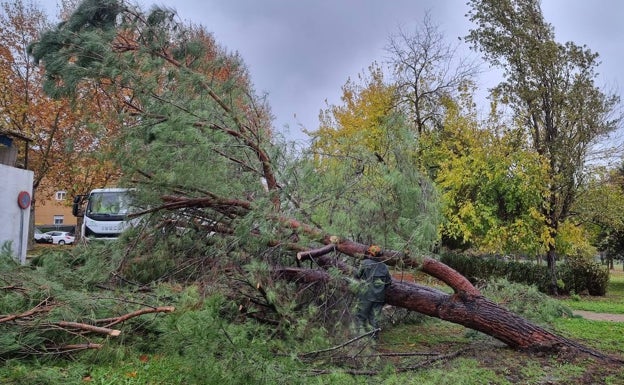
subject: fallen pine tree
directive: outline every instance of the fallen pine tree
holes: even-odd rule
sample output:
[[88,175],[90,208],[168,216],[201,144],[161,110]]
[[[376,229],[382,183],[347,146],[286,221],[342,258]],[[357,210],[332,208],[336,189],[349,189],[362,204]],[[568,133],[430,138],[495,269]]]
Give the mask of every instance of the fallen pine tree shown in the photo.
[[[285,249],[287,263],[269,266],[277,277],[309,284],[326,281],[331,276],[323,269],[336,264],[344,276],[352,277],[351,270],[325,255],[333,251],[356,259],[368,245],[325,234],[332,228],[344,234],[358,233],[358,239],[393,239],[396,248],[411,245],[415,236],[423,240],[414,246],[426,251],[436,235],[436,193],[431,181],[419,172],[414,155],[422,150],[400,116],[388,112],[377,128],[390,140],[371,147],[350,139],[342,152],[308,154],[308,159],[286,159],[286,150],[273,144],[270,111],[256,95],[240,58],[223,54],[203,30],[183,29],[173,21],[175,14],[158,8],[150,15],[116,3],[87,0],[63,23],[46,33],[28,48],[36,62],[46,64],[46,90],[57,96],[81,96],[80,85],[89,80],[102,89],[117,109],[112,109],[123,129],[113,155],[126,177],[144,194],[143,211],[133,214],[153,216],[163,227],[153,226],[152,240],[144,242],[142,259],[153,257],[154,244],[167,233],[176,244],[181,234],[199,234],[184,251],[201,249],[201,254],[213,244],[220,245],[219,258],[235,254],[246,260],[232,267],[245,272],[269,248]],[[469,327],[489,335],[517,349],[551,350],[574,349],[604,356],[535,325],[488,300],[460,274],[431,258],[417,259],[399,252],[385,251],[378,257],[388,264],[417,268],[451,286],[453,295],[413,283],[393,282],[387,293],[387,303]],[[261,285],[254,287],[271,311],[271,299]],[[316,261],[318,268],[293,267],[308,257]],[[193,265],[186,259],[172,270],[182,271]],[[123,260],[116,274],[121,278],[130,261]],[[164,255],[166,263],[177,257],[175,252]],[[130,247],[142,243],[140,236],[130,241]],[[167,211],[170,216],[157,217]]]
[[[449,294],[440,290],[411,282],[400,282],[395,279],[386,291],[386,304],[403,308],[464,326],[498,339],[512,348],[529,351],[547,351],[555,353],[562,350],[574,350],[586,353],[599,358],[624,362],[621,358],[611,357],[574,341],[553,333],[531,322],[484,297],[466,278],[449,267],[432,258],[424,258],[419,268],[422,272],[440,280],[453,289],[453,293]],[[347,274],[353,274],[345,264],[336,266],[336,259],[325,257],[330,251],[338,250],[352,256],[363,255],[368,246],[350,241],[341,241],[334,237],[330,239],[337,242],[321,248],[298,253],[298,260],[313,258],[322,267],[334,266],[339,268]],[[306,282],[329,279],[329,275],[321,273],[317,270],[299,269],[281,270],[281,275],[290,279],[302,279]],[[395,251],[383,251],[374,259],[393,265],[401,262],[407,256]],[[413,259],[406,262],[412,266],[418,264]]]
[[[620,358],[612,357],[556,334],[516,314],[488,299],[466,278],[450,267],[431,257],[415,258],[402,252],[390,250],[383,250],[374,258],[391,266],[403,268],[416,269],[446,284],[453,290],[452,294],[413,282],[397,281],[396,278],[386,292],[386,300],[387,304],[464,326],[490,336],[506,344],[511,348],[526,351],[543,351],[555,353],[562,351],[576,351],[586,353],[598,358],[621,362]],[[274,221],[284,228],[284,232],[303,235],[324,245],[319,247],[307,248],[299,242],[288,242],[270,241],[267,247],[282,247],[296,254],[296,264],[301,265],[305,260],[313,261],[316,268],[286,267],[282,266],[274,267],[274,277],[307,285],[317,282],[329,282],[332,276],[323,269],[335,267],[347,277],[353,277],[352,267],[338,258],[328,256],[336,253],[356,260],[362,257],[370,245],[363,244],[339,237],[325,234],[317,228],[292,219],[278,218]],[[173,198],[168,196],[163,199],[166,203],[161,207],[150,209],[150,212],[169,209],[171,200],[176,202],[176,208],[193,208],[210,206],[214,198],[198,199]],[[252,313],[248,314],[262,322],[277,324],[275,320]],[[256,289],[266,299],[266,294],[262,285],[257,285]],[[216,227],[211,225],[206,231],[216,231]],[[273,307],[269,300],[264,300],[266,306]],[[241,305],[241,312],[245,311],[247,307]],[[229,201],[239,207],[243,206],[236,202]],[[230,213],[233,208],[226,208]],[[227,235],[232,233],[228,230]]]

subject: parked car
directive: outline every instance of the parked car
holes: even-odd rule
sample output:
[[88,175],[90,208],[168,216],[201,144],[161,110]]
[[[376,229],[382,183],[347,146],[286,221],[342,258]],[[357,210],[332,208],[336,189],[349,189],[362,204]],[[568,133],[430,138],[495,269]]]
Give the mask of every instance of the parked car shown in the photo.
[[34,234],[34,239],[36,243],[52,243],[53,241],[52,236],[46,233],[43,233],[40,229],[36,228],[35,227]]
[[55,244],[62,245],[69,244],[73,244],[75,241],[75,236],[71,233],[63,231],[50,231],[43,234],[48,234],[52,239],[52,243]]

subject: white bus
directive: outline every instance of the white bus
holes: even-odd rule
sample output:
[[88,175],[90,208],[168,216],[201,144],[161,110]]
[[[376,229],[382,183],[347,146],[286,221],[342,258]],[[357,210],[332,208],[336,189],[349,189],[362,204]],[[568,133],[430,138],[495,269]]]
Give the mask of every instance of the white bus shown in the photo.
[[127,216],[131,211],[132,206],[131,201],[131,189],[123,188],[102,188],[92,190],[89,194],[76,196],[73,203],[73,215],[77,217],[83,217],[81,228],[81,237],[86,240],[100,239],[104,240],[117,239],[123,231],[135,224],[138,219],[128,219]]

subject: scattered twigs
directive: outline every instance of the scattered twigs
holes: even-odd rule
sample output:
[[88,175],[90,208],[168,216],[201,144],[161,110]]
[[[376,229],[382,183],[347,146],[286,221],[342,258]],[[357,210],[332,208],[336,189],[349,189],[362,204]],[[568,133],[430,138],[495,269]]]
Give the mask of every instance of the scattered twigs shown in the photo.
[[50,351],[54,350],[55,351],[62,352],[66,353],[72,351],[76,351],[92,349],[101,349],[103,346],[103,344],[93,343],[88,342],[90,343],[78,344],[71,344],[55,347],[48,347],[49,352]]
[[13,285],[8,286],[0,287],[0,290],[9,291],[16,291],[25,292],[28,290],[24,288],[19,286]]
[[[403,357],[426,356],[432,356],[430,358],[415,364],[406,366],[397,366],[395,370],[398,373],[407,372],[417,370],[431,366],[440,361],[453,359],[469,350],[469,348],[465,348],[454,352],[444,354],[429,352],[390,353],[379,353],[371,356],[378,357]],[[363,376],[374,376],[380,374],[380,370],[369,369],[365,370],[359,369],[346,369],[341,371],[347,374]],[[336,369],[327,370],[323,369],[306,371],[312,375],[322,375],[336,372]]]
[[[410,352],[406,353],[380,352],[376,354],[360,357],[405,357],[426,356],[430,356],[430,358],[414,364],[405,366],[397,365],[395,371],[398,373],[403,373],[421,369],[431,366],[441,361],[453,359],[469,350],[471,348],[465,348],[447,354],[443,354],[432,352]],[[343,373],[359,376],[375,376],[381,373],[381,370],[369,369],[345,369],[340,371]],[[327,370],[325,369],[316,370],[314,369],[306,372],[315,376],[332,373],[336,373],[336,369]]]
[[[0,318],[0,323],[12,321],[31,327],[41,328],[42,330],[49,329],[59,330],[68,334],[84,338],[85,335],[93,333],[110,337],[116,337],[121,334],[121,330],[111,328],[111,326],[121,323],[129,319],[142,315],[151,313],[172,312],[176,309],[172,306],[150,307],[141,309],[116,317],[97,320],[90,323],[67,321],[41,321],[37,316],[41,317],[40,313],[47,313],[53,309],[54,305],[49,302],[49,299],[45,299],[32,309],[19,314],[11,315]],[[27,351],[41,354],[42,352],[51,353],[66,353],[72,351],[77,351],[91,349],[99,349],[104,345],[97,343],[88,342],[56,346],[53,344],[40,351],[32,347]],[[104,324],[104,326],[99,326],[95,324]]]
[[405,367],[397,368],[397,372],[405,372],[417,370],[426,367],[430,366],[435,363],[439,361],[452,359],[462,354],[468,350],[470,350],[468,348],[462,349],[457,351],[442,355],[439,355],[419,363],[418,364]]
[[371,336],[380,331],[381,329],[378,328],[364,334],[355,337],[339,345],[325,349],[311,352],[305,353],[299,355],[300,358],[304,358],[315,357],[321,354],[337,350],[345,347],[359,340],[368,336]]
[[413,357],[432,356],[436,357],[441,355],[441,353],[437,352],[379,352],[379,353],[372,355],[367,356],[370,357]]

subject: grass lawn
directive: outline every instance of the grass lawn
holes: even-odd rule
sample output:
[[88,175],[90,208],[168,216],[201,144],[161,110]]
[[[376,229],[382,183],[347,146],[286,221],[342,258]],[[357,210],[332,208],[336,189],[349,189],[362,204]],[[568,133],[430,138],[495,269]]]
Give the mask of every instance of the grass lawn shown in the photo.
[[590,311],[601,313],[620,314],[624,314],[624,272],[621,265],[617,265],[610,272],[610,278],[607,293],[604,297],[580,296],[571,296],[561,300],[572,309]]
[[[624,322],[596,321],[587,320],[580,317],[560,318],[555,323],[556,330],[567,337],[573,338],[602,351],[620,355],[624,352]],[[580,296],[571,296],[560,300],[573,310],[581,310],[599,313],[624,314],[624,272],[621,265],[617,265],[610,272],[610,278],[607,293],[604,297]]]

